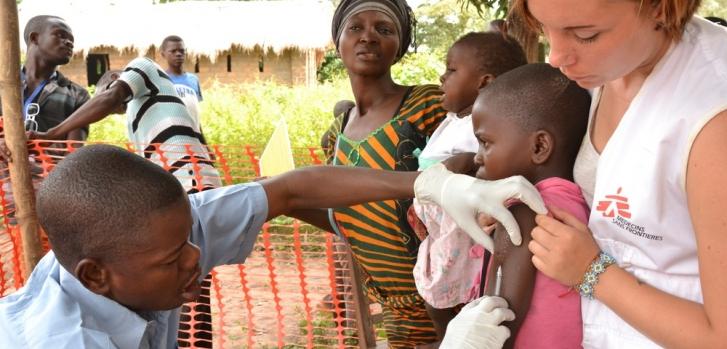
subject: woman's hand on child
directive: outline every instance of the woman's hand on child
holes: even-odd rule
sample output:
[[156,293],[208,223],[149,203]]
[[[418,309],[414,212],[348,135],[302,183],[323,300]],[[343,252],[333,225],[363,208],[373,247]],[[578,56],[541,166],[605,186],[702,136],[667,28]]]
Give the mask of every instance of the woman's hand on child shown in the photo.
[[501,297],[491,296],[484,296],[469,303],[449,322],[444,338],[439,348],[444,349],[465,348],[488,349],[502,348],[503,344],[510,336],[510,330],[500,323],[507,321],[515,320],[515,315],[508,307],[507,301]]
[[532,239],[528,246],[533,255],[532,260],[535,267],[546,275],[558,281],[567,286],[573,286],[581,283],[582,279],[590,264],[598,254],[600,249],[593,238],[590,230],[574,216],[564,210],[554,207],[549,207],[553,217],[539,214],[535,217],[537,225],[532,232]]
[[505,206],[505,202],[511,199],[516,199],[526,204],[537,213],[542,214],[548,213],[536,188],[521,176],[516,176],[494,181],[479,180],[470,176],[455,174],[447,170],[443,164],[437,164],[422,172],[416,180],[414,186],[415,195],[419,201],[426,203],[436,203],[466,232],[477,242],[492,252],[494,247],[493,239],[481,229],[477,221],[477,215],[482,213],[488,215],[501,223],[507,231],[514,245],[520,245],[522,241],[519,226],[510,212]]

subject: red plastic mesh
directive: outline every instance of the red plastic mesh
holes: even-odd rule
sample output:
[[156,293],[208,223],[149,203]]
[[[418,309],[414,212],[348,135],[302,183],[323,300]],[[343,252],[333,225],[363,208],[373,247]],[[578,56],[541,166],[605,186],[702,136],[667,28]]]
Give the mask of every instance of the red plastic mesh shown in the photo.
[[[213,343],[215,348],[283,348],[354,348],[358,346],[353,298],[350,294],[351,273],[340,241],[332,235],[290,218],[280,218],[265,224],[252,253],[243,265],[221,266],[213,270],[211,281],[211,307],[213,326]],[[22,286],[25,281],[22,276],[22,252],[19,230],[16,225],[7,168],[0,168],[0,203],[2,207],[0,234],[0,297],[10,294]],[[259,177],[258,159],[261,146],[210,145],[210,150],[215,156],[215,164],[225,185],[246,182]],[[58,161],[76,148],[64,142],[36,142],[33,147],[33,161],[37,166],[36,184],[40,183]],[[322,150],[316,147],[293,149],[296,166],[320,164],[324,156]],[[184,337],[193,337],[197,322],[194,310],[187,324]],[[115,144],[130,151],[134,151],[132,144]],[[200,178],[195,168],[195,177]]]

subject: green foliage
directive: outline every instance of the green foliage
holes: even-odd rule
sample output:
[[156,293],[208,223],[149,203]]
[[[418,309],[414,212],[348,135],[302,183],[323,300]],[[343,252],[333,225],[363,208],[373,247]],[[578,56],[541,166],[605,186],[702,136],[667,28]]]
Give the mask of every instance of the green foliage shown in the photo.
[[432,52],[419,52],[417,53],[409,53],[399,62],[393,66],[391,70],[393,79],[398,83],[404,85],[435,84],[439,84],[439,77],[445,70],[444,57]]
[[[201,104],[201,123],[209,144],[220,144],[239,145],[244,144],[265,145],[280,118],[285,118],[288,125],[292,147],[318,145],[322,134],[330,125],[333,119],[332,108],[338,100],[352,98],[348,81],[338,81],[309,88],[302,86],[293,87],[271,83],[265,83],[233,85],[214,84],[203,91],[205,99]],[[126,130],[126,118],[122,116],[112,116],[91,126],[90,141],[102,141],[123,142],[127,141]]]
[[430,1],[419,6],[415,11],[418,20],[417,31],[418,51],[430,51],[443,57],[453,42],[461,36],[469,32],[486,30],[489,20],[493,18],[488,9],[481,10],[460,0],[450,0],[434,1]]
[[480,13],[485,13],[491,10],[495,10],[495,18],[504,18],[508,12],[510,0],[459,0],[457,1],[463,4],[468,4],[474,6],[476,10]]
[[727,20],[727,0],[703,0],[698,13],[703,16],[713,16],[720,17]]
[[322,83],[327,82],[331,82],[344,79],[347,77],[346,71],[341,59],[339,58],[335,49],[326,50],[323,60],[320,67],[317,71],[317,77],[318,81]]

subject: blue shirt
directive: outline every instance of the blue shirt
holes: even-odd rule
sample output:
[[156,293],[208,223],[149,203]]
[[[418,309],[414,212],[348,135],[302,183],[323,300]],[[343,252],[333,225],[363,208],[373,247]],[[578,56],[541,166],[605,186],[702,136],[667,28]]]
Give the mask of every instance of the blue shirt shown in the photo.
[[[175,348],[176,344],[180,309],[137,313],[110,299],[90,292],[74,276],[61,266],[51,250],[37,265],[26,285],[17,292],[0,300],[0,348]],[[214,266],[242,263],[251,252],[256,238],[266,219],[268,210],[267,198],[263,188],[257,182],[214,189],[189,196],[193,221],[190,241],[201,249],[200,264],[203,278]]]
[[188,87],[194,90],[199,101],[202,101],[203,99],[200,86],[198,77],[194,74],[185,72],[181,75],[177,75],[169,73],[168,74],[170,78],[174,85],[183,85]]

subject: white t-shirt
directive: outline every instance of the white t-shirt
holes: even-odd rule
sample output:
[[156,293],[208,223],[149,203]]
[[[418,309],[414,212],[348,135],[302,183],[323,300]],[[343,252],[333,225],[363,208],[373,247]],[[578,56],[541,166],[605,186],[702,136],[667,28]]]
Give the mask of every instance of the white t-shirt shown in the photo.
[[456,154],[468,152],[476,153],[478,149],[478,142],[474,134],[471,114],[459,118],[456,113],[448,112],[446,117],[433,133],[419,156],[420,171],[432,165],[442,161]]
[[[703,303],[695,233],[688,207],[685,182],[688,157],[694,140],[705,124],[721,111],[727,110],[727,30],[695,16],[688,24],[682,39],[671,47],[647,78],[600,155],[589,226],[600,248],[615,258],[619,266],[642,281],[669,294],[695,302]],[[598,300],[583,299],[582,304],[584,348],[655,348],[659,346],[632,327]]]

